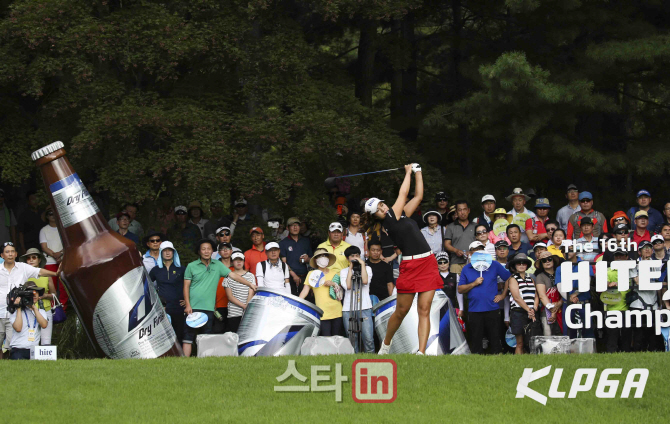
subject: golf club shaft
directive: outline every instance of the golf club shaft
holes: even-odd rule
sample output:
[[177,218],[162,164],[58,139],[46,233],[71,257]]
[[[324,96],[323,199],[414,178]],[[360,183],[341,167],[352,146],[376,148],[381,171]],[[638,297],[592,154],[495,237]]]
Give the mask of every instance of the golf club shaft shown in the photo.
[[350,177],[365,175],[380,173],[387,172],[396,171],[405,168],[392,168],[394,169],[389,169],[377,171],[367,172],[363,173],[346,175],[340,176],[330,177],[333,179],[345,178]]

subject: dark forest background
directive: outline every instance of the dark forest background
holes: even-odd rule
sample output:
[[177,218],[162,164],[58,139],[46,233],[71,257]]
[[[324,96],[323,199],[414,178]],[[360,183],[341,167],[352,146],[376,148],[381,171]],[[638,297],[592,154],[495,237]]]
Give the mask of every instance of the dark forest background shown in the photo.
[[[41,179],[30,159],[30,152],[57,139],[64,141],[71,161],[90,190],[114,209],[127,200],[142,204],[141,215],[198,199],[205,203],[242,194],[284,216],[299,214],[320,223],[333,218],[323,180],[329,176],[384,169],[418,161],[424,168],[428,201],[439,188],[473,201],[475,213],[482,194],[495,194],[500,206],[511,207],[503,198],[519,185],[549,197],[556,209],[565,203],[564,190],[570,182],[595,193],[595,208],[607,214],[633,205],[638,188],[651,190],[656,208],[670,198],[668,137],[670,130],[670,2],[659,0],[449,0],[176,1],[126,0],[0,0],[0,184],[15,204],[28,189],[42,188]],[[393,197],[400,173],[348,180],[354,196]]]

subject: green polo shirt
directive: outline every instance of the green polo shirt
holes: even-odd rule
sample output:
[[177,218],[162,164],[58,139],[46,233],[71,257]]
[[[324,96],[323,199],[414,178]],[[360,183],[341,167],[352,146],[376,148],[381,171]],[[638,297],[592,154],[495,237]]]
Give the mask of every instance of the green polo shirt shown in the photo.
[[191,280],[190,291],[190,305],[193,310],[215,311],[215,307],[217,287],[221,277],[227,277],[231,272],[229,268],[221,262],[217,260],[211,260],[208,267],[199,259],[188,264],[184,276],[184,280]]

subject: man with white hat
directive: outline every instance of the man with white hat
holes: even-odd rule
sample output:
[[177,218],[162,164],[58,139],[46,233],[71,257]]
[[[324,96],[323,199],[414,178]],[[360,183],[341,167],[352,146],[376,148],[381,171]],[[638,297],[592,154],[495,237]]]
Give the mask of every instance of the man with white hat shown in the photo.
[[670,257],[665,248],[664,242],[664,238],[661,234],[656,234],[651,237],[651,241],[653,252],[652,259],[661,261],[664,263],[666,263]]
[[328,238],[329,239],[318,245],[317,249],[324,249],[336,256],[336,262],[330,267],[331,271],[334,270],[338,273],[344,268],[349,266],[349,262],[346,256],[344,256],[344,251],[352,245],[342,240],[343,234],[343,227],[341,223],[337,222],[333,222],[329,225]]
[[188,221],[187,208],[183,205],[179,205],[174,208],[175,219],[176,221],[173,227],[169,229],[167,235],[168,239],[176,241],[182,241],[187,247],[192,248],[201,237],[200,229],[195,225],[189,222]]
[[[217,246],[223,243],[227,243],[231,245],[234,251],[235,249],[231,242],[232,236],[232,230],[227,226],[224,226],[217,228],[214,234]],[[213,259],[220,259],[220,254],[216,251],[212,256]]]
[[280,247],[278,243],[274,242],[270,242],[265,247],[266,254],[268,259],[257,264],[255,272],[258,287],[262,287],[282,291],[287,294],[291,294],[291,287],[289,283],[289,269],[285,262],[280,260]]
[[483,211],[481,215],[472,220],[476,224],[485,225],[490,233],[493,229],[493,217],[492,215],[496,208],[496,200],[494,196],[490,194],[486,194],[488,195],[483,196],[481,202]]

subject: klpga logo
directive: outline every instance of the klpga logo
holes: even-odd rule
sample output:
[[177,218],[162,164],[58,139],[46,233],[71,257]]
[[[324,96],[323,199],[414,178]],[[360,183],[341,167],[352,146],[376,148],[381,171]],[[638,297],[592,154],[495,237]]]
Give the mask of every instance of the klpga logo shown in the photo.
[[394,360],[384,359],[375,359],[369,360],[363,359],[355,360],[352,366],[352,396],[355,401],[359,403],[391,403],[395,401],[397,396],[397,365]]
[[[559,391],[559,386],[564,369],[559,368],[555,369],[549,392],[548,397],[528,387],[529,383],[549,375],[552,366],[548,366],[534,372],[532,368],[525,368],[522,377],[518,380],[516,398],[528,397],[545,406],[548,398],[565,398],[566,392]],[[638,368],[629,370],[619,398],[628,398],[632,389],[635,388],[635,398],[642,398],[649,373],[648,369]],[[608,368],[601,372],[595,394],[597,398],[615,398],[620,381],[608,378],[611,376],[622,375],[622,369]],[[579,392],[587,392],[592,389],[598,370],[594,368],[581,368],[576,370],[569,393],[567,398],[575,398]]]

